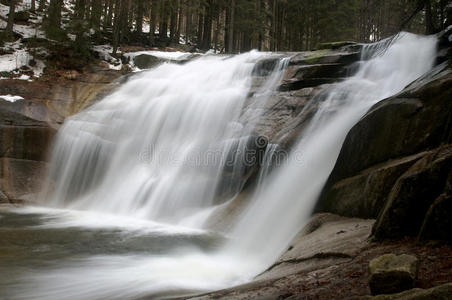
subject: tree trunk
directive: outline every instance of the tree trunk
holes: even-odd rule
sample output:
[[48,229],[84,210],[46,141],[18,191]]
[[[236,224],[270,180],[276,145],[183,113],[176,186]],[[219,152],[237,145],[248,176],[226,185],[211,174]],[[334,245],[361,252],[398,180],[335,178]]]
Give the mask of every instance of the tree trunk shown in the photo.
[[234,45],[233,47],[234,36],[235,8],[235,0],[231,0],[230,3],[230,14],[229,19],[228,30],[229,34],[228,35],[227,48],[227,52],[231,53],[235,52]]
[[5,30],[8,34],[12,34],[13,30],[14,21],[15,15],[15,8],[17,1],[18,0],[10,0],[9,11],[7,25]]
[[116,56],[117,50],[119,46],[120,41],[121,21],[120,13],[121,5],[122,0],[116,0],[115,3],[114,17],[113,24],[113,56]]
[[136,24],[136,31],[141,34],[142,33],[143,25],[144,7],[144,0],[137,0],[137,5]]
[[203,36],[201,47],[202,49],[206,50],[210,49],[211,44],[212,24],[212,8],[213,10],[212,0],[209,0],[205,9],[206,13],[206,15],[204,19],[204,23]]
[[164,41],[166,41],[168,37],[168,20],[170,16],[170,12],[168,0],[166,0],[161,2],[161,18],[160,22],[159,31],[160,38]]
[[102,10],[102,4],[101,0],[93,0],[92,4],[91,23],[95,31],[100,31],[100,25]]
[[172,0],[172,4],[170,8],[170,41],[174,43],[177,29],[178,17],[178,4],[176,0]]
[[63,0],[51,0],[49,4],[48,12],[49,12],[48,18],[49,24],[48,22],[49,27],[58,28],[60,28],[61,22],[61,14],[63,2]]
[[156,28],[156,25],[157,13],[159,9],[158,3],[157,0],[152,0],[151,7],[150,25],[149,40],[151,45],[153,45],[154,41],[154,36]]
[[178,23],[174,39],[174,43],[179,44],[180,40],[181,32],[183,24],[183,18],[184,14],[183,10],[183,6],[180,0],[177,0],[178,12]]
[[44,11],[46,4],[46,0],[39,0],[39,6],[38,11],[40,11],[40,12]]
[[[203,29],[204,19],[204,15],[203,11],[200,11],[198,15],[197,40],[197,46],[200,47],[203,39]],[[200,9],[202,10],[204,9]]]

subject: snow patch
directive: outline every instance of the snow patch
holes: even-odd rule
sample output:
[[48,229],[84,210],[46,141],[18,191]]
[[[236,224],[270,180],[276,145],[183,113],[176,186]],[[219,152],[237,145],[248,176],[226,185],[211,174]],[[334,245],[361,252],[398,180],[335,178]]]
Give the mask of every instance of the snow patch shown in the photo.
[[9,94],[7,95],[0,95],[0,99],[11,102],[14,102],[18,100],[23,100],[24,98],[20,96],[14,96]]
[[[15,50],[12,54],[7,54],[0,56],[0,72],[12,72],[15,74],[20,74],[19,68],[26,66],[33,71],[35,77],[39,77],[43,74],[45,66],[44,62],[38,59],[34,59],[34,57],[25,49],[17,49],[16,51],[14,43],[10,49]],[[27,75],[22,75],[18,79],[27,80],[31,78]],[[31,67],[30,62],[34,60],[35,64]],[[22,76],[28,76],[26,79]]]
[[10,72],[16,69],[18,69],[28,64],[28,63],[32,57],[26,50],[21,49],[16,51],[12,54],[7,54],[0,56],[0,72]]
[[135,56],[142,55],[142,54],[147,55],[153,56],[159,58],[173,60],[179,60],[191,55],[190,53],[182,52],[178,51],[172,52],[156,51],[152,50],[150,51],[142,51],[126,53],[125,52],[124,56],[130,58],[132,61]]
[[[113,47],[110,45],[97,45],[92,47],[93,51],[97,52],[99,56],[99,58],[107,62],[109,67],[109,69],[117,70],[121,70],[122,68],[122,64],[121,60],[116,58],[111,55],[113,51]],[[117,53],[121,53],[122,52],[118,49]]]
[[34,38],[32,37],[41,38],[46,38],[45,33],[37,28],[32,26],[24,25],[20,25],[14,24],[13,31],[20,34],[24,37],[22,38]]

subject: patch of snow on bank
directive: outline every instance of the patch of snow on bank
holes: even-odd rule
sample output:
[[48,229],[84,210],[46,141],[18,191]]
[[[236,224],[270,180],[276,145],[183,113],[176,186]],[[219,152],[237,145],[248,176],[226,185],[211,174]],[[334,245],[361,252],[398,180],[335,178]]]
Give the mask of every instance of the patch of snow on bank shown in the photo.
[[[97,52],[99,56],[99,58],[107,62],[109,66],[110,69],[117,70],[121,70],[122,66],[122,64],[121,60],[116,58],[111,55],[113,51],[113,47],[109,45],[97,45],[92,47],[93,51]],[[117,53],[121,53],[122,52],[118,49]]]
[[45,33],[37,28],[32,26],[24,25],[20,25],[14,24],[14,32],[21,34],[23,37],[24,38],[31,38],[35,37],[40,38],[46,38]]
[[7,95],[0,95],[0,99],[11,102],[14,102],[18,100],[23,100],[24,98],[20,96],[14,96],[9,94]]
[[7,54],[0,56],[0,72],[10,72],[16,69],[18,69],[28,64],[28,63],[32,57],[26,50],[21,49],[16,51],[12,54]]
[[[46,66],[44,62],[38,59],[34,59],[34,57],[25,49],[19,49],[20,45],[17,43],[10,43],[4,48],[14,51],[12,54],[5,54],[0,56],[0,72],[12,72],[15,74],[20,74],[20,68],[26,66],[34,72],[33,77],[40,77],[43,73]],[[29,80],[30,78],[28,75],[22,75],[17,79],[25,80]],[[31,67],[30,62],[34,60],[35,64]],[[28,76],[28,78],[24,77]]]
[[179,60],[191,55],[191,53],[183,52],[179,51],[171,52],[158,51],[152,50],[150,51],[146,51],[130,52],[123,55],[133,60],[134,56],[135,57],[142,54],[147,55],[153,56],[159,58],[173,60]]

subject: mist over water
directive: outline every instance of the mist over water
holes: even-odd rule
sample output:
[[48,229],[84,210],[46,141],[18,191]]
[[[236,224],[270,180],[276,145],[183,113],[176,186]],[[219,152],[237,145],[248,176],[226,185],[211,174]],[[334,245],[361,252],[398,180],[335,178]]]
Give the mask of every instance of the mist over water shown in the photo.
[[[101,229],[107,231],[104,250],[70,253],[52,264],[31,268],[12,283],[7,291],[9,299],[123,299],[145,297],[162,298],[224,288],[249,281],[272,264],[284,250],[308,218],[319,194],[336,160],[346,134],[373,104],[400,91],[408,84],[429,70],[433,65],[436,49],[436,38],[402,33],[385,52],[376,51],[377,46],[366,46],[363,51],[364,60],[355,75],[330,87],[314,101],[321,102],[316,113],[290,154],[286,163],[270,173],[269,159],[265,154],[256,190],[249,200],[250,204],[225,236],[202,225],[215,209],[225,159],[233,149],[242,149],[253,130],[253,121],[241,125],[239,119],[252,84],[252,72],[257,62],[273,54],[252,52],[232,57],[206,57],[181,65],[166,64],[133,78],[116,92],[85,111],[67,120],[58,134],[52,159],[48,185],[44,189],[42,201],[47,208],[26,208],[15,210],[17,214],[39,215],[39,222],[32,227],[44,230],[73,230],[76,235]],[[256,102],[249,108],[250,120],[258,119],[266,100],[280,80],[288,61],[283,59],[256,93]],[[117,246],[120,240],[134,240],[141,250],[110,254],[108,244]],[[265,153],[270,156],[276,148],[270,144]],[[240,166],[234,165],[232,174],[241,174]]]

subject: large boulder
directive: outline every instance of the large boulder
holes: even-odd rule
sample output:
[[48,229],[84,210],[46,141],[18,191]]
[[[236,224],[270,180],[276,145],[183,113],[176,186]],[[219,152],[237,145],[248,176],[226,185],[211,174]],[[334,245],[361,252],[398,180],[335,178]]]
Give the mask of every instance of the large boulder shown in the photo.
[[417,162],[400,177],[395,184],[390,193],[384,207],[379,216],[373,228],[373,235],[377,238],[398,238],[406,235],[411,236],[417,236],[421,228],[428,211],[430,207],[439,196],[445,191],[446,180],[451,172],[452,168],[452,146],[445,146],[433,151]]
[[355,175],[362,170],[382,162],[436,148],[443,143],[452,143],[452,125],[450,121],[452,110],[452,69],[446,65],[442,65],[427,76],[416,81],[399,94],[377,103],[350,131],[346,138],[331,176],[334,181]]
[[326,50],[322,50],[307,52],[303,52],[296,55],[291,58],[288,68],[281,84],[278,90],[285,91],[296,90],[309,87],[315,87],[324,84],[333,83],[341,80],[349,74],[353,64],[360,60],[360,53],[355,51],[340,49],[335,51],[328,49]]
[[419,261],[416,257],[404,254],[397,256],[394,254],[385,254],[370,261],[369,266],[369,284],[372,295],[381,294],[388,294],[400,292],[414,287],[414,282],[417,277]]
[[433,203],[430,207],[425,217],[420,231],[418,236],[420,240],[434,239],[439,240],[445,240],[452,241],[452,231],[449,229],[452,228],[452,221],[450,217],[450,212],[452,212],[452,194],[450,188],[452,181],[452,172],[449,173],[448,181],[445,192],[438,197]]
[[[411,167],[429,153],[434,149],[452,142],[452,79],[452,69],[444,62],[428,74],[408,86],[404,91],[377,104],[351,129],[345,140],[334,168],[324,188],[316,207],[316,211],[325,211],[347,216],[360,217],[377,217],[383,209],[388,198],[394,186],[401,176]],[[445,180],[436,181],[433,177],[429,178],[420,177],[416,184],[422,186],[429,191],[424,192],[435,198],[429,198],[422,207],[422,212],[412,216],[408,219],[391,219],[395,222],[407,222],[403,227],[409,227],[413,224],[408,221],[412,218],[419,219],[415,230],[419,230],[426,212],[433,201],[441,193]],[[435,161],[426,158],[426,168]],[[426,177],[434,174],[426,173]],[[435,184],[427,184],[434,180]]]
[[425,152],[421,153],[399,159],[392,160],[386,163],[374,166],[360,172],[355,176],[340,180],[332,185],[328,192],[328,197],[335,200],[327,202],[323,208],[331,213],[345,214],[352,217],[373,218],[375,219],[384,206],[389,193],[397,180],[410,166],[424,156]]

